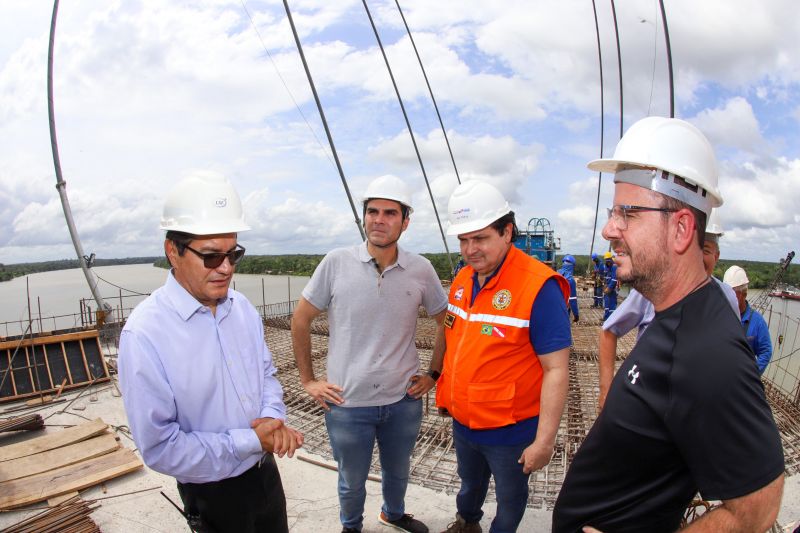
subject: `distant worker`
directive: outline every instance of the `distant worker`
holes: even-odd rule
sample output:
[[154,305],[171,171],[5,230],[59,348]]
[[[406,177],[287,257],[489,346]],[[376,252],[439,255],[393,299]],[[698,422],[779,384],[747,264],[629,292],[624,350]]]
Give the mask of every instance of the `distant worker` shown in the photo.
[[741,317],[741,322],[748,342],[755,356],[759,374],[763,374],[772,357],[772,347],[768,325],[761,314],[751,308],[746,298],[749,282],[746,272],[740,266],[734,265],[726,270],[723,281],[734,289],[738,303],[738,307]]
[[614,173],[614,201],[602,234],[615,252],[620,283],[628,283],[654,304],[655,316],[614,377],[604,406],[570,464],[553,511],[553,533],[638,531],[654,533],[677,532],[688,504],[698,492],[704,500],[721,500],[721,504],[690,523],[686,531],[765,531],[772,527],[778,515],[784,482],[784,460],[781,440],[741,326],[720,286],[709,278],[702,261],[706,223],[712,208],[722,205],[714,148],[695,126],[675,118],[649,117],[635,122],[620,140],[612,158],[589,162],[591,170]]
[[472,179],[456,187],[448,202],[449,235],[457,235],[466,265],[452,283],[443,329],[446,343],[437,343],[432,357],[432,368],[444,358],[443,370],[437,387],[436,404],[453,416],[453,437],[461,486],[456,499],[456,520],[448,526],[447,533],[473,533],[481,531],[482,508],[492,475],[495,481],[497,506],[490,530],[496,533],[515,532],[526,510],[529,474],[550,463],[568,389],[568,361],[571,334],[567,304],[569,287],[565,279],[550,268],[512,245],[517,233],[514,214],[500,191],[486,182]]
[[[316,269],[304,290],[292,318],[292,341],[301,381],[306,391],[325,411],[325,420],[334,457],[338,465],[338,492],[343,533],[362,531],[367,479],[376,440],[381,464],[383,504],[378,518],[380,522],[408,532],[425,533],[429,529],[405,510],[405,496],[409,478],[410,460],[422,421],[422,397],[435,385],[441,366],[439,361],[422,370],[414,341],[420,305],[441,325],[447,305],[447,296],[431,263],[423,257],[400,248],[397,242],[409,225],[412,212],[411,193],[403,181],[394,176],[386,175],[371,181],[363,198],[363,215],[367,241],[361,244],[329,252]],[[316,378],[312,362],[310,325],[313,319],[327,308],[330,333],[327,360],[327,376],[323,379]]]
[[570,287],[569,306],[568,310],[576,324],[579,320],[579,313],[577,293],[576,283],[574,277],[574,268],[576,263],[575,258],[571,255],[565,255],[562,260],[562,268],[558,270],[558,273],[562,275],[567,281]]
[[265,343],[261,316],[242,294],[229,288],[236,264],[244,257],[245,249],[237,243],[237,233],[251,229],[244,221],[239,195],[225,177],[204,173],[180,181],[166,197],[160,229],[166,230],[165,253],[171,267],[166,282],[133,310],[121,334],[119,349],[119,380],[132,435],[145,463],[153,470],[175,477],[191,530],[239,533],[288,532],[286,502],[279,472],[272,453],[291,456],[304,440],[300,434],[284,425],[286,410],[271,353]]
[[593,301],[592,308],[603,308],[603,291],[605,279],[605,268],[598,253],[592,253],[591,257],[593,264]]
[[[637,341],[654,317],[655,311],[651,302],[635,289],[631,289],[627,297],[602,325],[598,346],[599,388],[598,409],[602,409],[614,372],[618,338],[623,336],[633,329],[638,328]],[[717,217],[717,210],[713,210],[705,233],[703,249],[703,262],[706,273],[711,277],[718,261],[720,253],[719,248],[719,239],[724,234]],[[734,291],[727,285],[713,277],[723,290],[732,308],[738,316],[739,312],[739,305]]]
[[605,321],[616,308],[618,291],[619,284],[617,280],[617,267],[614,262],[613,254],[609,251],[604,254],[604,285],[603,289],[604,299],[604,315],[603,320]]

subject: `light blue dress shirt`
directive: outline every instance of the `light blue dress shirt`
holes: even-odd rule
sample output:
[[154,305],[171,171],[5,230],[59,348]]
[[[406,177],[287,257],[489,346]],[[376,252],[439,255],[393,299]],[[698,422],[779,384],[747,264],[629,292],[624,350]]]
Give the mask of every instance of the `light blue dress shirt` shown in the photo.
[[265,343],[262,323],[257,311],[241,293],[229,289],[227,297],[218,303],[215,315],[181,286],[170,271],[165,284],[135,308],[121,334],[119,352],[119,380],[131,431],[145,463],[154,470],[174,477],[181,483],[205,483],[237,476],[256,464],[263,454],[260,441],[249,423],[259,417],[285,418],[285,407],[271,354]]

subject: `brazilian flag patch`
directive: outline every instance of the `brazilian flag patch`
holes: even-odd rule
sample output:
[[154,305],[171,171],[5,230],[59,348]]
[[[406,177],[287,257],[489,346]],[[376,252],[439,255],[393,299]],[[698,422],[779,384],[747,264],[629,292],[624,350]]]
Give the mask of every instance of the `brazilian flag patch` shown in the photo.
[[492,332],[493,326],[488,324],[481,324],[480,334],[485,335],[491,336]]

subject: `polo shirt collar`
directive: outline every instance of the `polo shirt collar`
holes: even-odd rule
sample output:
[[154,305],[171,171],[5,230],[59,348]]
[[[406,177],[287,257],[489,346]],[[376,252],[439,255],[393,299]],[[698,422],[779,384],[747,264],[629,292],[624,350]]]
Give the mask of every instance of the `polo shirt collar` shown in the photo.
[[[409,254],[398,245],[397,248],[398,253],[395,264],[402,269],[407,269]],[[363,241],[358,249],[358,256],[360,261],[364,263],[368,263],[373,260],[373,257],[369,254],[367,246],[367,241]],[[390,270],[394,265],[389,265],[386,270]]]

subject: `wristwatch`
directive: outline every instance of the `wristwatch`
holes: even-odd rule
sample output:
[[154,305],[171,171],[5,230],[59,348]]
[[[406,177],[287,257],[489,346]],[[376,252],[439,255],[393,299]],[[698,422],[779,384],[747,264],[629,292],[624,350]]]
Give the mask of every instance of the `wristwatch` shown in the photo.
[[427,375],[431,377],[434,381],[438,381],[439,378],[441,374],[439,371],[433,370],[428,370]]

